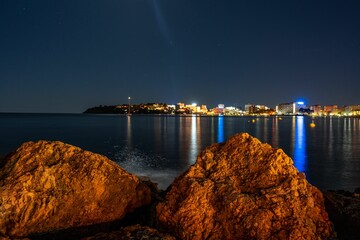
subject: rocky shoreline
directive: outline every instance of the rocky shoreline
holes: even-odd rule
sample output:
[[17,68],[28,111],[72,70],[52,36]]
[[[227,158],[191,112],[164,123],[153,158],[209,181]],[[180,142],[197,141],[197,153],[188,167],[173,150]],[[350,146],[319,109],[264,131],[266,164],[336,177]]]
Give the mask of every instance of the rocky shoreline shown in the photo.
[[358,192],[330,191],[322,193],[315,187],[308,183],[304,174],[298,172],[293,165],[293,161],[280,149],[275,149],[244,133],[231,137],[226,143],[209,145],[198,157],[196,163],[174,181],[166,191],[159,191],[155,184],[146,178],[138,177],[127,172],[106,157],[60,142],[51,142],[43,141],[26,143],[0,161],[0,239],[187,239],[338,239],[359,239],[360,196]]

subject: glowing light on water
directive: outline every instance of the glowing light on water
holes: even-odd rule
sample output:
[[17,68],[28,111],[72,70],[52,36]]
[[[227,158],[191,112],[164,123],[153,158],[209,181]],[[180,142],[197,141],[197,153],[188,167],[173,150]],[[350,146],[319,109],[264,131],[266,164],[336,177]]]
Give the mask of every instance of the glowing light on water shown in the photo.
[[278,147],[279,145],[279,133],[278,118],[273,118],[272,127],[271,129],[272,133],[272,146],[274,147]]
[[131,123],[131,117],[127,117],[127,138],[126,142],[128,147],[131,148],[132,146],[132,133],[131,128],[132,130]]
[[192,116],[191,119],[191,126],[190,145],[189,159],[192,159],[194,164],[195,160],[196,162],[197,153],[198,155],[197,136],[197,118],[196,116]]
[[296,123],[293,122],[293,129],[295,126],[295,131],[294,152],[294,164],[297,169],[301,172],[305,172],[307,167],[306,164],[306,157],[307,159],[306,152],[306,133],[304,125],[304,118],[303,116],[299,116],[297,117],[296,118]]
[[219,144],[220,142],[224,142],[224,121],[223,116],[219,116],[218,119],[218,140]]

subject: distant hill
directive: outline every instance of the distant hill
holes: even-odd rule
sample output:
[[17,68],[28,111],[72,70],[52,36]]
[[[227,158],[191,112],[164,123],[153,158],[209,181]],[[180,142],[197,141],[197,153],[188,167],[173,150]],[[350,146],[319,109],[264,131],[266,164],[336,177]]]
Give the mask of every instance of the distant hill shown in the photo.
[[[175,113],[175,109],[174,108],[170,108],[167,104],[159,103],[148,103],[144,104],[137,104],[131,105],[131,113],[134,114],[170,114]],[[93,107],[88,109],[83,113],[88,114],[124,114],[128,113],[129,109],[129,105],[127,104],[121,104],[123,105],[105,106],[101,105],[96,107]]]
[[126,108],[121,107],[117,106],[107,106],[99,105],[101,106],[93,107],[88,109],[83,113],[90,114],[123,114],[127,113],[127,112]]

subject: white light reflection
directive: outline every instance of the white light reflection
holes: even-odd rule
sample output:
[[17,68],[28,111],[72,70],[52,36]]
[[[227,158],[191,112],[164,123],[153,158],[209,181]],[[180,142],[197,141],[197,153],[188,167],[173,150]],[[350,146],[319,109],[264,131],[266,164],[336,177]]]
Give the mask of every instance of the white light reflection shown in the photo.
[[[306,133],[304,123],[304,117],[302,116],[297,116],[296,119],[295,136],[294,147],[294,164],[297,169],[301,172],[305,172],[307,167],[306,164]],[[293,129],[294,127],[294,121],[295,119],[293,119]]]
[[279,137],[278,124],[278,117],[276,117],[272,119],[272,146],[274,147],[278,147],[279,145],[278,141]]
[[329,130],[329,135],[328,148],[329,156],[332,156],[333,154],[333,150],[334,136],[333,125],[333,121],[332,117],[330,117]]
[[127,139],[126,143],[128,148],[131,148],[132,146],[132,140],[131,125],[131,116],[127,116]]
[[200,134],[200,117],[194,116],[191,117],[190,137],[190,139],[189,156],[190,162],[191,164],[195,163],[199,150],[199,138],[201,138],[197,135]]
[[214,117],[211,117],[211,143],[214,143],[215,141],[215,132],[214,121]]
[[262,130],[261,128],[259,119],[256,119],[252,121],[255,121],[255,137],[259,139],[261,139]]
[[164,132],[168,129],[166,128],[167,124],[163,121],[166,121],[166,118],[157,116],[155,116],[152,118],[154,126],[153,128],[154,132],[153,136],[155,141],[153,141],[155,150],[158,152],[161,152],[162,147],[164,144]]
[[268,120],[269,119],[265,118],[260,119],[262,120],[264,126],[263,141],[267,143],[269,142],[268,129]]
[[343,151],[346,155],[351,157],[352,151],[352,132],[351,119],[349,118],[344,118],[344,126],[343,130],[344,142],[342,146],[343,146]]

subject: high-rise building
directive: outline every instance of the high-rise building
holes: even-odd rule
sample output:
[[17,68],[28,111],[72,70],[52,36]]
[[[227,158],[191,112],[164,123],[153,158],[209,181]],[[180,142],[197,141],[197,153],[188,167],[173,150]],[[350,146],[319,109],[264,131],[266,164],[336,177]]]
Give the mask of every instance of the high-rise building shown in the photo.
[[305,102],[298,101],[300,102],[296,102],[284,103],[276,105],[276,113],[282,115],[291,115],[298,114],[300,109],[305,109],[306,107],[307,106],[303,103]]
[[245,112],[248,114],[252,114],[256,112],[257,110],[256,106],[253,104],[246,104],[245,107]]
[[248,103],[250,104],[245,104],[244,110],[246,111],[244,112],[250,113],[250,110],[254,108],[256,106],[253,104]]

